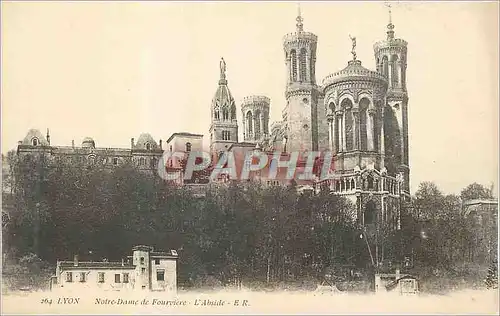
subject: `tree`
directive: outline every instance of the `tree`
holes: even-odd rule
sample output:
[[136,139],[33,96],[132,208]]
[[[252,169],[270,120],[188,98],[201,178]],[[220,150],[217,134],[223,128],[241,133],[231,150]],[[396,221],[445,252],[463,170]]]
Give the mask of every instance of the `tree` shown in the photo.
[[489,199],[493,198],[493,193],[491,189],[477,183],[472,183],[462,190],[460,196],[462,200],[462,201],[466,201],[476,199]]
[[485,280],[486,287],[489,289],[497,289],[498,287],[498,266],[497,260],[494,260],[490,266],[488,270],[487,276]]

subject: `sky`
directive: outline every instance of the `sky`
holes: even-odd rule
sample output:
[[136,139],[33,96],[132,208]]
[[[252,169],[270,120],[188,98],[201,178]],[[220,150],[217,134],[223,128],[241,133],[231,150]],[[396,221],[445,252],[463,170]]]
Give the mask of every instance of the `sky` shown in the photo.
[[[49,127],[52,145],[70,145],[72,140],[78,145],[85,136],[93,137],[98,147],[129,147],[131,138],[148,131],[155,139],[166,140],[174,132],[203,133],[205,145],[209,141],[210,105],[218,85],[220,57],[226,60],[228,85],[237,103],[241,134],[241,100],[247,95],[266,95],[271,98],[271,121],[280,120],[285,101],[285,69],[282,39],[285,34],[294,32],[298,6],[296,2],[36,2],[1,2],[2,77],[2,154],[14,148],[31,128],[37,128],[44,134]],[[407,74],[411,187],[413,193],[421,181],[434,181],[444,193],[457,193],[473,181],[498,188],[498,6],[497,2],[393,2],[392,15],[396,36],[408,42]],[[304,29],[318,36],[316,75],[318,83],[329,74],[344,68],[351,57],[351,35],[357,38],[357,56],[367,68],[374,69],[373,43],[385,39],[389,13],[383,2],[332,2],[301,2]]]

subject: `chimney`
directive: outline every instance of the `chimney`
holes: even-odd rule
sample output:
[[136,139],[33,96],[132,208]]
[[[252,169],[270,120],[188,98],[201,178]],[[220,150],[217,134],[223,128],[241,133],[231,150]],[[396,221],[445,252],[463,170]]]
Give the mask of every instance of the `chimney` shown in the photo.
[[159,143],[160,150],[162,150],[162,141],[160,138]]
[[75,146],[75,143],[73,139],[72,141],[72,148],[76,147]]
[[77,267],[78,265],[78,255],[74,255],[74,266]]
[[400,277],[400,269],[396,269],[395,273],[396,279],[397,281]]
[[49,130],[47,127],[47,131],[46,138],[48,143],[50,146],[50,137]]
[[134,147],[134,138],[131,138],[131,149],[135,148]]
[[124,259],[122,257],[121,261],[121,265],[124,266]]

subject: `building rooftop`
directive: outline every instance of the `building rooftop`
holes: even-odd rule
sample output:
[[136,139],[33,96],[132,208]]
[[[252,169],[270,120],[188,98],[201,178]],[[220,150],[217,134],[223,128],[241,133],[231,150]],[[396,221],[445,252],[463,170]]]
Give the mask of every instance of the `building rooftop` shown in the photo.
[[464,206],[468,206],[484,204],[491,205],[496,205],[498,204],[498,200],[494,199],[472,199],[474,200],[470,200],[463,202]]
[[57,264],[59,267],[68,268],[73,268],[77,269],[81,268],[96,269],[133,269],[135,265],[125,262],[116,262],[94,261],[88,262],[82,261],[84,262],[78,261],[80,262],[70,261],[58,261]]
[[347,67],[339,71],[329,75],[325,78],[324,78],[322,83],[324,87],[340,82],[352,80],[359,80],[378,81],[384,83],[388,82],[387,81],[386,77],[379,73],[375,71],[370,70],[362,66],[361,60],[350,60]]
[[176,132],[178,133],[174,133],[168,138],[167,143],[169,143],[174,137],[178,136],[195,137],[202,137],[205,135],[201,134],[196,134],[185,132]]

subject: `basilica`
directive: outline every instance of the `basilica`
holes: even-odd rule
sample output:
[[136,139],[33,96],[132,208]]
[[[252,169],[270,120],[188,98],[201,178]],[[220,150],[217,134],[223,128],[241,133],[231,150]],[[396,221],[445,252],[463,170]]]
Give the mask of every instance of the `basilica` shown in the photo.
[[[229,88],[224,58],[220,62],[220,76],[217,89],[211,103],[211,112],[209,134],[210,155],[215,158],[228,151],[243,153],[257,150],[270,153],[279,151],[285,161],[290,153],[329,152],[333,154],[332,167],[327,178],[317,178],[300,184],[311,188],[316,192],[324,190],[346,197],[356,205],[358,222],[365,227],[374,226],[377,219],[387,222],[396,229],[400,226],[400,213],[402,205],[410,196],[409,187],[408,116],[408,98],[406,83],[407,42],[395,37],[394,25],[389,17],[385,39],[375,42],[373,46],[376,63],[374,70],[365,68],[356,53],[356,38],[352,37],[352,59],[347,61],[346,67],[327,76],[319,84],[316,79],[315,70],[318,38],[314,33],[304,30],[303,19],[299,11],[294,32],[284,36],[283,41],[287,79],[285,89],[286,103],[282,111],[282,120],[270,123],[269,118],[271,100],[265,95],[251,95],[244,97],[240,106],[242,121],[240,126],[236,115],[238,106]],[[90,161],[111,167],[130,162],[145,170],[155,169],[165,151],[190,153],[203,150],[203,135],[181,132],[172,134],[164,144],[162,140],[156,141],[150,134],[141,134],[136,142],[132,137],[130,148],[98,148],[92,138],[85,138],[80,146],[54,146],[50,144],[50,135],[43,136],[38,130],[30,130],[25,138],[18,144],[18,154],[23,155],[43,151],[57,158],[64,157],[76,161]],[[257,178],[270,185],[283,185],[280,179],[267,180],[265,174],[260,173]],[[239,127],[243,128],[243,140],[238,139]],[[182,166],[169,166],[175,169]],[[185,184],[193,183],[180,181]]]
[[258,149],[269,152],[278,151],[285,153],[317,151],[333,153],[333,169],[327,179],[317,179],[313,184],[316,190],[326,190],[346,197],[357,205],[358,219],[362,225],[373,225],[375,218],[380,218],[397,229],[400,225],[400,211],[402,203],[409,198],[408,110],[408,98],[406,83],[407,42],[395,37],[394,25],[389,17],[386,39],[376,42],[373,46],[376,63],[374,70],[366,69],[356,55],[356,38],[352,37],[352,59],[348,61],[346,67],[329,75],[320,84],[316,82],[315,69],[318,38],[315,34],[304,30],[303,19],[299,11],[295,32],[285,35],[283,41],[287,79],[285,91],[286,103],[282,112],[282,120],[269,125],[270,99],[262,95],[244,97],[241,105],[243,134],[243,141],[239,143],[235,101],[229,89],[225,71],[226,65],[222,58],[219,85],[212,101],[210,135],[210,149],[215,157],[223,151],[241,149],[245,151]]

